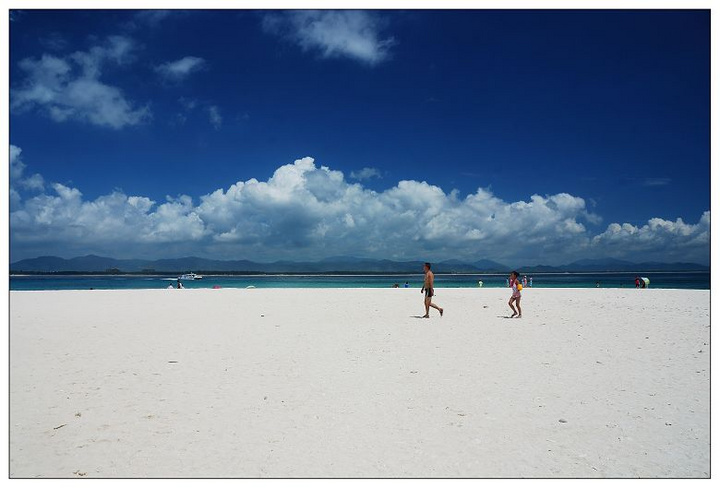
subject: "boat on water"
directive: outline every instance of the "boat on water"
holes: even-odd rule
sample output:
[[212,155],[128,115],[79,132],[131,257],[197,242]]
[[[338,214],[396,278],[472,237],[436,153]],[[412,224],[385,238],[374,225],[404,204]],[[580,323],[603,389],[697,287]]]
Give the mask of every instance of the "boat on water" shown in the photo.
[[178,280],[195,280],[202,279],[203,277],[194,273],[190,272],[191,273],[184,274],[178,277]]

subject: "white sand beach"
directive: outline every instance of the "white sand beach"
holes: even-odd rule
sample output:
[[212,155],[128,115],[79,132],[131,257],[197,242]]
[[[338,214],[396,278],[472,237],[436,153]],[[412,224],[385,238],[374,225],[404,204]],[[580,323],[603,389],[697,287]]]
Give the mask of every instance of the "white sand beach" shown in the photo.
[[419,289],[263,289],[10,292],[10,474],[11,478],[226,477],[535,477],[706,478],[710,471],[710,343],[709,290],[537,289],[523,290],[523,319],[508,319],[508,289],[438,289],[435,301],[446,310],[442,319],[434,309],[429,320],[417,318],[424,313]]

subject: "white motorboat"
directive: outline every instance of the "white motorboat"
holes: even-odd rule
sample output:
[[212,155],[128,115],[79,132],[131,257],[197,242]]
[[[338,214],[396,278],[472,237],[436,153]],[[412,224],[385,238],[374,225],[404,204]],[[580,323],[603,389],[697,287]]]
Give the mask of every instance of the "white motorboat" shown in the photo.
[[191,273],[184,274],[178,277],[178,280],[195,280],[202,279],[203,277],[194,273],[190,272]]

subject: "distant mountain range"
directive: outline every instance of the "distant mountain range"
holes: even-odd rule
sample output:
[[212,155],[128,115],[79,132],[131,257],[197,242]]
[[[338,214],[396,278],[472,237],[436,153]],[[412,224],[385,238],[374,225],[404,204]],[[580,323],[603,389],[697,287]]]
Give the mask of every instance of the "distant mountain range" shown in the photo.
[[[353,272],[376,273],[418,273],[422,271],[423,261],[396,261],[342,256],[327,258],[317,262],[278,261],[271,263],[260,263],[247,260],[214,260],[196,257],[157,260],[117,259],[92,255],[68,259],[50,256],[21,260],[10,264],[10,273],[61,273],[65,272],[92,273],[179,273],[192,271],[199,273],[243,273],[346,273]],[[561,266],[538,265],[515,267],[520,273],[606,271],[633,272],[649,271],[709,271],[710,267],[693,263],[668,263],[650,262],[636,263],[613,259],[585,259]],[[491,260],[484,259],[473,262],[450,260],[433,263],[433,271],[441,273],[503,273],[511,271],[511,267]]]

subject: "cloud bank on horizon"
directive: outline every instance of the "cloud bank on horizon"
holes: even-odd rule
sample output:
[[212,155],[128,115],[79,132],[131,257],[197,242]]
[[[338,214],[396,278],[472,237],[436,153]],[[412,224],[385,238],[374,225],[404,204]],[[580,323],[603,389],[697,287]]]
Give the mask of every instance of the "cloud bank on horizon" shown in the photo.
[[153,259],[191,255],[219,259],[290,260],[316,260],[336,255],[400,259],[490,259],[527,264],[560,264],[583,258],[611,257],[644,261],[648,260],[709,263],[710,211],[705,211],[696,224],[653,218],[640,227],[625,223],[610,223],[603,232],[593,235],[586,224],[599,224],[603,218],[589,211],[584,199],[570,194],[531,195],[527,201],[506,202],[484,187],[464,196],[423,181],[404,180],[381,193],[368,189],[360,182],[349,182],[341,171],[318,165],[309,156],[279,167],[266,182],[251,178],[194,199],[190,196],[167,197],[164,203],[142,196],[127,195],[119,190],[86,201],[80,189],[46,180],[38,173],[30,175],[20,147],[10,145],[11,260],[46,255],[75,256],[92,252],[120,258],[141,257]]

